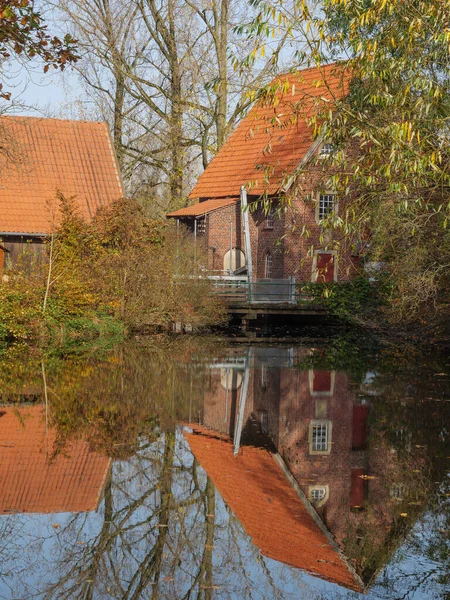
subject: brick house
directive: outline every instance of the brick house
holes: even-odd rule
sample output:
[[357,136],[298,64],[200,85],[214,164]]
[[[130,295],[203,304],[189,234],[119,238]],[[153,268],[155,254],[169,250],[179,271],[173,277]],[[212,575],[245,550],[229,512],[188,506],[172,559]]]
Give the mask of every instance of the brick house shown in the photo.
[[316,576],[354,591],[363,592],[363,585],[360,579],[306,505],[297,495],[277,462],[266,449],[248,445],[242,447],[238,457],[233,457],[233,447],[229,438],[197,425],[191,425],[192,432],[184,432],[192,453],[211,479],[227,504],[252,540],[265,556],[293,567],[305,570]]
[[[268,509],[263,507],[267,488],[274,480],[268,466],[250,464],[261,452],[266,458],[277,451],[299,487],[356,572],[364,589],[369,587],[403,538],[406,530],[413,526],[417,513],[411,506],[406,473],[421,466],[421,449],[399,457],[390,441],[371,431],[371,423],[376,417],[376,396],[351,380],[343,371],[297,369],[292,366],[305,360],[313,348],[279,349],[279,357],[274,357],[274,349],[255,348],[250,363],[250,378],[242,412],[243,424],[238,455],[232,455],[242,403],[244,373],[234,355],[211,367],[209,379],[204,391],[204,404],[199,416],[201,427],[191,424],[192,429],[208,439],[201,443],[187,435],[192,450],[248,533],[253,536],[265,554],[278,560],[313,572],[340,585],[351,587],[340,572],[341,579],[313,570],[299,548],[296,563],[288,552],[283,553],[278,541],[278,522],[274,517],[259,518],[259,523],[271,523],[271,529],[254,535],[249,506],[256,507],[265,515]],[[286,496],[286,509],[297,516],[301,523],[291,523],[289,530],[294,531],[306,523],[302,511],[296,509],[291,497],[292,487],[279,484]],[[254,478],[262,481],[260,490],[254,489]],[[232,468],[233,458],[241,467]],[[408,519],[400,516],[407,511]],[[248,499],[247,488],[253,496]]]
[[108,128],[105,123],[13,116],[0,117],[0,134],[2,138],[2,151],[0,155],[1,184],[0,189],[0,242],[8,252],[5,260],[14,262],[21,253],[28,249],[39,252],[45,237],[57,226],[59,204],[56,196],[59,191],[67,198],[73,198],[80,215],[89,221],[99,208],[123,196],[122,182]]
[[[332,145],[323,140],[315,140],[308,118],[326,108],[331,108],[334,102],[345,95],[348,87],[348,74],[338,63],[321,68],[311,68],[277,78],[281,89],[275,93],[276,102],[258,102],[241,122],[202,174],[188,198],[198,202],[167,215],[190,228],[197,237],[203,239],[208,252],[208,269],[225,274],[238,274],[245,271],[246,262],[242,202],[248,202],[248,225],[254,278],[276,279],[294,277],[299,281],[328,281],[348,278],[353,262],[350,250],[344,250],[339,257],[332,243],[332,235],[323,228],[323,219],[332,212],[338,212],[338,204],[334,193],[322,183],[327,179],[327,158],[333,151]],[[304,164],[312,164],[308,177],[299,182],[295,172]],[[246,199],[241,196],[244,187]],[[302,235],[306,228],[309,235]]]

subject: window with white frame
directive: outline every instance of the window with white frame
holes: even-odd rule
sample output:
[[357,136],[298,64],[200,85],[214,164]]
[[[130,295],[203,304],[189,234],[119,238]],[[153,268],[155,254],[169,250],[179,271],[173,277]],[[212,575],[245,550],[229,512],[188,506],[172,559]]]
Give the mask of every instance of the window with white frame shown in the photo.
[[325,158],[331,156],[335,151],[335,147],[332,143],[328,142],[326,142],[322,144],[322,145],[319,152],[319,158]]
[[331,193],[324,194],[320,193],[318,201],[317,218],[319,222],[327,218],[335,209],[335,205],[336,195]]
[[269,280],[272,276],[273,266],[273,259],[272,255],[270,251],[266,253],[265,258],[265,278]]
[[329,494],[329,485],[310,485],[308,488],[308,499],[316,508],[322,506],[328,500]]
[[268,384],[268,368],[266,365],[262,365],[261,370],[261,386],[265,389],[267,388]]
[[390,495],[392,499],[397,501],[401,501],[405,498],[407,491],[407,487],[403,484],[393,484],[391,487],[390,491]]
[[311,499],[315,501],[319,501],[323,499],[325,496],[325,492],[326,494],[325,488],[321,487],[316,487],[311,490]]
[[331,449],[331,422],[326,420],[312,420],[310,426],[310,453],[315,454],[328,454]]
[[261,433],[266,434],[268,433],[269,429],[269,423],[268,414],[267,410],[262,409],[258,411],[258,414],[260,423],[260,427]]
[[274,223],[275,213],[273,209],[269,209],[268,213],[266,214],[265,223],[265,228],[268,229],[273,229],[274,227]]

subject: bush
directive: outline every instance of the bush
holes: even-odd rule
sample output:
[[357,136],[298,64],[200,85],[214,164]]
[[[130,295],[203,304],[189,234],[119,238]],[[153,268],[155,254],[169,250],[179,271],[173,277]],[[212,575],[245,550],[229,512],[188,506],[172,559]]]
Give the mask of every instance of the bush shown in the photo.
[[202,246],[185,233],[163,223],[146,218],[134,200],[118,200],[100,211],[90,225],[79,217],[72,201],[60,195],[61,219],[58,229],[45,241],[45,260],[23,269],[19,262],[8,274],[7,281],[0,282],[0,340],[33,341],[58,338],[89,339],[111,333],[115,335],[124,330],[141,330],[150,327],[165,327],[175,320],[190,325],[194,328],[207,327],[224,320],[225,312],[220,300],[211,294],[211,283],[203,276],[204,252]]
[[382,278],[374,282],[370,281],[368,276],[359,276],[349,281],[342,282],[316,283],[312,283],[300,286],[300,292],[313,298],[315,302],[323,304],[330,310],[332,314],[346,321],[358,321],[360,322],[370,315],[372,316],[375,311],[385,304],[389,288],[387,282]]

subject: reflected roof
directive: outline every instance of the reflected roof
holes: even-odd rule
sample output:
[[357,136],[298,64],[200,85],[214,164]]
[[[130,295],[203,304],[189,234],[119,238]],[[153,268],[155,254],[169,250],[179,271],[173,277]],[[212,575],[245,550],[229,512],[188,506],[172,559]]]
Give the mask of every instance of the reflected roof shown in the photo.
[[57,445],[55,429],[46,430],[45,405],[17,408],[0,408],[0,514],[13,513],[46,513],[91,511],[97,508],[109,470],[110,459],[90,450],[88,443],[82,440],[76,440],[65,445],[61,452],[56,455]]
[[270,452],[265,449],[242,445],[238,457],[234,457],[232,443],[230,438],[196,425],[188,424],[193,433],[185,432],[185,436],[195,457],[211,479],[227,504],[242,524],[246,532],[265,556],[288,565],[305,570],[326,580],[356,591],[362,591],[361,582],[344,560],[338,550],[313,518],[308,510],[293,488]]

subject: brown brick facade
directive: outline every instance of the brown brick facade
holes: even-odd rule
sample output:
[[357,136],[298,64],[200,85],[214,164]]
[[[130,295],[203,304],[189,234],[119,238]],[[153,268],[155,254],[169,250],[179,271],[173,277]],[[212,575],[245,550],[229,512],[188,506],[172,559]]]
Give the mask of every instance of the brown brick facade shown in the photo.
[[[417,452],[401,457],[385,437],[377,431],[370,431],[371,411],[375,410],[368,397],[361,399],[359,388],[344,372],[309,370],[271,366],[269,360],[256,360],[250,374],[250,381],[244,415],[244,423],[241,447],[267,445],[268,438],[280,454],[291,473],[331,533],[367,583],[372,579],[376,570],[382,566],[383,546],[389,543],[391,534],[401,516],[403,498],[395,496],[395,489],[402,489],[408,468],[421,468]],[[205,392],[201,424],[233,439],[239,407],[243,376],[234,371],[233,384],[226,394],[224,370],[211,370],[210,384]],[[327,447],[318,451],[313,444],[313,427],[321,423],[327,426]],[[305,359],[309,349],[301,348],[292,358],[294,365]],[[313,493],[327,490],[323,501],[315,499]],[[407,513],[412,513],[412,506],[407,506]]]
[[[266,258],[269,252],[271,256],[271,278],[280,279],[294,276],[297,281],[310,282],[312,277],[315,253],[322,251],[327,253],[332,251],[333,245],[331,239],[316,222],[315,206],[313,202],[305,202],[296,197],[287,208],[277,211],[273,218],[273,223],[268,224],[266,216],[261,206],[249,212],[249,223],[251,242],[254,277],[260,279],[266,277]],[[206,239],[208,250],[209,270],[224,273],[224,256],[230,248],[230,225],[232,230],[232,247],[239,249],[245,254],[243,220],[239,202],[208,213],[205,218]],[[353,268],[350,250],[340,243],[341,251],[336,253],[337,280],[347,280],[351,275]]]

